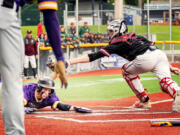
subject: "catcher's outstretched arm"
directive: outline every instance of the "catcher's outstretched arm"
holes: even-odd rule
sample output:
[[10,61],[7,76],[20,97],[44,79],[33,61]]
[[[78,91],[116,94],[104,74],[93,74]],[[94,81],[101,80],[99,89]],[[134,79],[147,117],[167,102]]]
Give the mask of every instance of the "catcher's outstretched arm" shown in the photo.
[[73,64],[84,63],[90,62],[88,55],[86,56],[85,56],[77,58],[71,59],[68,64],[73,65]]
[[86,63],[91,62],[95,60],[105,56],[105,54],[104,54],[100,51],[97,52],[88,54],[88,55],[81,57],[72,59],[66,62],[68,63],[65,63],[70,65],[67,65],[67,66],[80,63]]

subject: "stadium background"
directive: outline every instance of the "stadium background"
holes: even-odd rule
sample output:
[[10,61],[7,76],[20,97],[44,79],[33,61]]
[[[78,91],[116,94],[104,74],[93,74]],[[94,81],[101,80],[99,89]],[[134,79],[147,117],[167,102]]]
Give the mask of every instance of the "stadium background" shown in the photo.
[[[134,96],[134,94],[123,79],[121,73],[121,69],[116,67],[110,67],[116,62],[118,58],[114,58],[112,55],[112,59],[108,59],[96,61],[92,63],[86,64],[81,64],[71,67],[68,71],[69,82],[69,86],[66,90],[60,88],[60,83],[58,79],[55,80],[56,84],[56,91],[61,100],[65,102],[73,104],[89,106],[85,101],[92,101],[97,107],[99,104],[100,106],[103,101],[108,102],[115,101],[110,105],[121,104],[115,100],[133,97],[133,102],[137,100]],[[172,25],[172,40],[177,42],[164,42],[169,40],[169,25],[150,25],[150,32],[153,38],[159,41],[156,45],[167,53],[170,62],[173,62],[175,67],[176,66],[180,68],[180,52],[180,41],[180,26]],[[37,31],[37,24],[42,21],[41,15],[39,13],[37,9],[37,5],[27,5],[22,8],[21,12],[22,26],[22,32],[24,37],[27,30],[31,29],[36,36]],[[39,133],[33,132],[33,126],[37,125],[39,120],[41,126],[39,128],[45,130],[51,128],[43,134],[49,134],[50,130],[56,129],[58,131],[54,135],[61,133],[62,129],[57,123],[49,127],[44,123],[48,123],[46,119],[43,123],[39,119],[35,121],[36,114],[26,116],[26,120],[27,130],[29,135],[33,133],[36,135]],[[161,93],[158,81],[152,73],[148,73],[146,74],[140,75],[144,87],[148,89],[147,94],[157,93]],[[88,45],[88,47],[82,47],[83,52],[79,52],[79,50],[74,48],[64,48],[65,58],[77,57],[83,55],[89,52],[95,51],[102,47],[105,44],[98,44],[99,46],[93,47],[93,45]],[[147,36],[147,23],[145,19],[142,25],[138,25],[134,24],[129,21],[128,27],[130,32],[135,32],[142,35]],[[96,24],[89,26],[92,32],[97,32],[106,33],[107,22],[113,18],[101,17],[107,20],[102,20],[102,24]],[[100,13],[109,15],[114,14],[114,7],[112,3],[108,3],[104,5],[103,11]],[[58,15],[61,25],[65,24],[64,23],[64,7],[61,5],[59,5]],[[69,16],[74,16],[74,6],[70,4],[68,7]],[[137,123],[131,123],[125,126],[130,126],[132,131],[134,127],[134,134],[136,134],[136,125],[139,125],[138,121]],[[101,61],[105,61],[107,65],[111,65],[108,70],[102,70],[102,65]],[[171,105],[165,105],[161,107],[164,112],[171,109]],[[180,84],[180,77],[178,76],[172,75],[173,80]],[[110,129],[103,130],[105,131],[94,131],[94,134],[103,133],[101,134],[106,134],[106,130],[110,132]],[[149,131],[148,135],[152,134],[150,131],[153,129],[148,129],[137,134],[147,134],[147,131]],[[24,84],[33,82],[37,82],[37,80],[30,79],[23,82]],[[160,100],[160,97],[156,96],[152,96],[152,101]],[[91,128],[80,131],[86,133],[93,130],[92,125]],[[133,19],[133,15],[124,15],[128,18],[125,19]],[[127,10],[131,10],[127,7],[134,8],[133,6],[126,5]],[[0,127],[1,134],[4,132],[1,125]],[[164,130],[171,132],[171,129],[164,128]],[[161,109],[158,109],[153,106],[156,109],[152,110],[155,112]],[[146,123],[145,129],[150,125]],[[157,117],[154,113],[151,117]],[[123,134],[131,134],[127,131]],[[72,133],[73,134],[81,134],[78,132]],[[67,57],[67,52],[71,54]],[[169,113],[167,116],[168,117],[172,116]],[[48,75],[52,74],[49,70]],[[115,119],[119,117],[116,114]],[[89,14],[93,13],[89,10]],[[164,94],[163,96],[168,99]],[[114,74],[113,71],[117,71]],[[133,117],[139,117],[134,115]],[[61,120],[60,123],[64,123]],[[174,127],[174,133],[176,130]],[[47,109],[49,112],[50,108]],[[92,109],[97,109],[92,107]],[[63,134],[68,134],[67,132]],[[0,123],[2,123],[1,119]]]

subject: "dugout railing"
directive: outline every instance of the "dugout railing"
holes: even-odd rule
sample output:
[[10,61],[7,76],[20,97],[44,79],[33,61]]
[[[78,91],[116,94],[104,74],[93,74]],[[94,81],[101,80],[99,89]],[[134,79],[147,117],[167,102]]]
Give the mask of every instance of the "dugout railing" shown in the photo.
[[[103,69],[110,68],[121,67],[125,61],[122,59],[118,57],[118,58],[114,56],[109,58],[105,58],[89,63],[83,64],[83,63],[71,66],[71,68],[66,72],[71,73],[75,73],[89,71]],[[97,51],[101,48],[108,45],[108,43],[96,43],[92,44],[81,44],[77,47],[72,46],[74,45],[62,46],[64,53],[65,59],[69,59],[78,57],[84,55],[88,54],[88,53]],[[180,41],[153,41],[155,42],[157,47],[162,50],[166,53],[170,62],[180,62]],[[39,77],[45,76],[51,74],[52,72],[48,69],[44,69],[47,71],[44,71],[40,69],[42,65],[39,65],[41,57],[39,57],[38,64],[38,73]],[[42,51],[49,51],[48,57],[52,59],[55,59],[51,47],[39,47],[39,56]],[[44,64],[46,64],[48,60],[46,60],[45,59]]]

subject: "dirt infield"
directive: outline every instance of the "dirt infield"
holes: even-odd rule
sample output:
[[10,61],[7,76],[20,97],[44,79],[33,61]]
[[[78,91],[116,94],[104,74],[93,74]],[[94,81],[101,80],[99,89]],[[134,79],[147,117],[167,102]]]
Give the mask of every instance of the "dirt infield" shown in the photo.
[[[55,111],[51,111],[50,107],[39,110],[33,114],[25,115],[26,135],[160,135],[158,134],[165,135],[175,135],[179,134],[179,127],[151,127],[150,122],[154,120],[169,120],[180,121],[180,114],[171,112],[172,100],[166,93],[162,93],[149,94],[152,104],[152,108],[148,110],[142,109],[135,109],[130,106],[138,99],[135,97],[130,97],[121,99],[101,101],[62,101],[65,103],[89,108],[93,110],[93,113],[89,114],[84,114],[72,112]],[[76,75],[69,75],[69,77],[87,76],[94,75],[121,74],[121,69],[112,69],[114,70],[98,71],[100,72],[94,71],[90,72],[87,74],[83,73]],[[2,118],[0,114],[0,135],[5,135],[4,130]]]
[[[157,120],[180,120],[180,114],[171,112],[172,99],[168,98],[170,97],[163,93],[158,93],[154,94],[150,94],[152,104],[152,108],[148,110],[142,109],[136,109],[129,107],[136,101],[136,97],[132,97],[115,100],[103,101],[63,101],[66,103],[81,106],[87,107],[92,109],[94,113],[88,114],[84,114],[72,112],[53,111],[49,108],[42,109],[34,113],[35,114],[26,115],[25,118],[26,131],[27,135],[117,135],[121,134],[124,135],[131,135],[129,134],[138,135],[153,135],[157,134],[166,135],[171,135],[178,134],[179,130],[179,127],[151,127],[150,121]],[[2,124],[2,118],[1,116],[0,125],[0,131],[1,135],[5,134]]]

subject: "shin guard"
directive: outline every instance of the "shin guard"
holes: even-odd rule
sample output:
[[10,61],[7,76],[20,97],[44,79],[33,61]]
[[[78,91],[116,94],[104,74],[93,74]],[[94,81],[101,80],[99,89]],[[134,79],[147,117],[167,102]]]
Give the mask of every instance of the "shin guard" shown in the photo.
[[177,90],[180,90],[180,88],[176,82],[174,81],[169,77],[167,77],[163,78],[160,82],[160,85],[162,90],[170,95],[170,96],[174,98],[175,94]]
[[128,84],[129,86],[136,95],[141,102],[146,102],[147,95],[144,90],[144,89],[140,80],[140,77],[138,75],[134,76],[136,75],[132,75],[125,71],[125,69],[123,66],[122,73],[124,78]]

